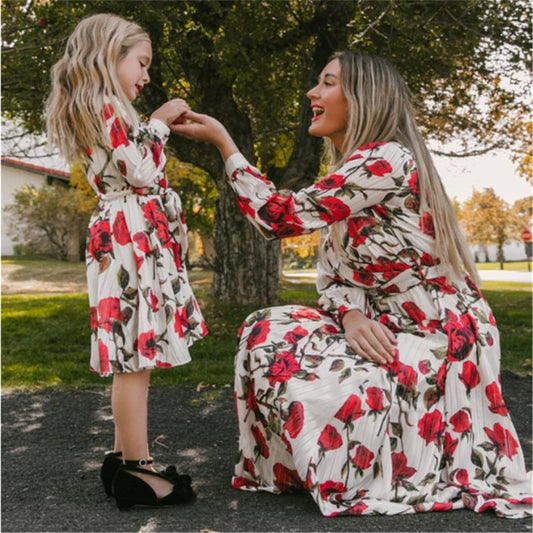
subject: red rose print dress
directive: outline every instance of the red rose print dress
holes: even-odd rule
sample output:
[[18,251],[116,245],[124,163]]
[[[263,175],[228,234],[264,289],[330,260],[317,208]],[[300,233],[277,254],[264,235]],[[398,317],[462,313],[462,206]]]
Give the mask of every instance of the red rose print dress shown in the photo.
[[87,151],[85,171],[91,185],[98,195],[99,201],[90,221],[86,258],[89,299],[91,314],[91,369],[103,376],[121,372],[134,372],[144,369],[171,367],[190,362],[189,345],[207,334],[203,318],[188,281],[185,260],[187,248],[187,230],[178,194],[168,188],[164,169],[166,160],[163,149],[169,134],[168,126],[157,120],[141,123],[135,131],[117,118],[112,105],[107,103],[104,112],[112,149],[97,147]]
[[[499,516],[520,518],[531,512],[531,477],[526,468],[519,440],[502,397],[499,372],[499,339],[494,317],[485,299],[469,278],[450,280],[434,251],[434,232],[431,213],[421,208],[415,163],[408,150],[396,143],[373,143],[355,152],[339,171],[296,193],[281,193],[238,153],[228,159],[226,170],[241,209],[265,235],[281,237],[322,230],[317,285],[320,296],[318,309],[293,305],[264,309],[251,314],[242,325],[235,365],[235,394],[240,432],[239,455],[233,479],[234,488],[278,492],[299,489],[308,490],[324,515],[397,514],[466,508],[480,512],[491,508]],[[390,327],[399,341],[395,363],[383,366],[363,359],[347,345],[340,322],[342,314],[354,308]]]

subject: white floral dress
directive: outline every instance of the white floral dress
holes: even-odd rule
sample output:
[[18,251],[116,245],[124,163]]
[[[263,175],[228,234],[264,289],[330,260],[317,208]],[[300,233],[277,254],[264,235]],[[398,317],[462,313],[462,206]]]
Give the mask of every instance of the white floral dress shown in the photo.
[[[238,153],[229,158],[225,169],[241,210],[265,235],[281,237],[323,230],[318,269],[319,310],[295,305],[259,310],[248,317],[242,326],[235,364],[235,394],[240,433],[239,456],[233,479],[234,488],[275,492],[303,489],[310,493],[325,516],[372,514],[397,514],[466,508],[481,512],[492,508],[498,516],[519,518],[531,513],[532,490],[521,447],[501,393],[499,336],[493,315],[485,299],[468,277],[452,282],[434,252],[434,231],[431,212],[421,210],[415,162],[408,150],[396,143],[375,143],[358,149],[339,171],[296,193],[280,192]],[[346,343],[339,318],[350,309],[358,309],[389,327],[398,339],[395,363],[382,366],[359,357]]]
[[187,230],[178,194],[168,188],[164,169],[166,161],[163,149],[169,134],[168,126],[157,120],[141,123],[135,131],[118,119],[110,102],[105,105],[104,114],[112,150],[97,147],[87,151],[85,173],[99,200],[89,224],[86,259],[89,300],[91,315],[91,369],[103,376],[124,372],[134,372],[144,369],[172,367],[190,362],[189,345],[207,334],[205,323],[189,283],[185,263],[187,248]]

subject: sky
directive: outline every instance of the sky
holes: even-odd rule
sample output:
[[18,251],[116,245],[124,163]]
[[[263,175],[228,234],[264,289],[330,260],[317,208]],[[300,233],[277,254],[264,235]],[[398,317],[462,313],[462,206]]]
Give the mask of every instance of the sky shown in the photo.
[[511,204],[515,201],[533,194],[531,184],[523,177],[517,175],[515,167],[507,153],[498,151],[480,156],[461,158],[452,158],[440,156],[434,156],[434,160],[449,198],[456,198],[459,202],[463,202],[469,198],[475,190],[480,192],[489,187],[493,188],[497,196]]

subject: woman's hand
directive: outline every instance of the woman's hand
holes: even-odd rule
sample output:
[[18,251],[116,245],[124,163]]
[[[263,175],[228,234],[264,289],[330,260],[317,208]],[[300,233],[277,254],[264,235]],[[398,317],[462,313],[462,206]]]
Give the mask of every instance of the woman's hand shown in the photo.
[[192,140],[197,141],[207,142],[216,146],[219,150],[224,160],[234,153],[239,151],[233,140],[223,125],[216,119],[208,115],[196,113],[188,109],[183,115],[184,122],[180,123],[175,123],[170,126],[171,131],[177,134]]
[[159,120],[170,127],[174,123],[178,123],[185,120],[184,113],[190,109],[190,108],[186,101],[182,99],[173,99],[164,104],[152,113],[151,118]]
[[378,321],[367,318],[364,314],[357,310],[353,310],[347,312],[343,317],[342,322],[345,332],[345,337],[350,347],[365,359],[374,361],[380,364],[393,363],[396,350],[397,341],[392,331]]

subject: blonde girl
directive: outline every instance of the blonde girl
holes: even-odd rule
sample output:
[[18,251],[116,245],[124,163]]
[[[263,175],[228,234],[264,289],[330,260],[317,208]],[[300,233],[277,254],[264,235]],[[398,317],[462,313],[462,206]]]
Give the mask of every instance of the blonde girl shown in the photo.
[[147,397],[151,370],[158,368],[168,368],[190,362],[189,345],[207,334],[204,321],[188,281],[185,263],[187,248],[187,230],[178,195],[167,186],[164,147],[169,135],[169,126],[181,120],[189,105],[181,99],[170,100],[154,111],[147,122],[140,121],[132,103],[150,80],[148,72],[152,57],[151,42],[146,32],[137,25],[114,15],[98,14],[81,20],[69,38],[64,54],[52,69],[52,87],[46,107],[49,140],[69,162],[81,161],[88,179],[98,198],[98,204],[89,223],[86,259],[91,322],[91,370],[103,376],[113,376],[112,406],[115,428],[114,450],[105,456],[100,472],[106,494],[115,496],[119,508],[127,508],[137,504],[158,506],[189,502],[195,497],[189,476],[178,474],[174,465],[159,473],[153,468],[148,446]]

